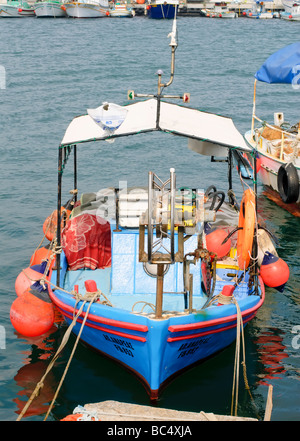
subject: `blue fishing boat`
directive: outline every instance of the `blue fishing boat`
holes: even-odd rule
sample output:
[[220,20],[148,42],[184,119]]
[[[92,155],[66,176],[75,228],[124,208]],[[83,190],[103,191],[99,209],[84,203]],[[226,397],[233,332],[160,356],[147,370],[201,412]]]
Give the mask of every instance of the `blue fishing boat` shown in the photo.
[[[169,95],[161,93],[173,82],[174,74],[176,42],[176,20],[174,20],[171,36],[171,73],[169,81],[162,82],[162,72],[158,70],[158,87],[156,93],[147,95],[128,90],[128,100],[138,100],[123,106],[106,102],[71,121],[58,147],[58,193],[57,208],[46,220],[43,227],[50,244],[42,250],[38,261],[36,252],[31,260],[31,267],[20,274],[18,296],[11,308],[11,320],[16,330],[24,335],[35,335],[48,331],[55,321],[54,310],[59,310],[66,322],[85,345],[114,360],[133,372],[144,384],[152,400],[157,399],[162,389],[173,378],[186,369],[214,355],[234,342],[244,326],[252,319],[263,304],[265,295],[263,273],[274,268],[269,245],[258,239],[269,233],[261,227],[256,208],[256,172],[254,171],[253,187],[244,191],[240,207],[234,195],[232,184],[232,152],[248,153],[252,151],[230,118],[194,109],[188,106],[189,94]],[[145,178],[145,186],[130,188],[118,184],[123,179],[119,174],[111,187],[78,196],[77,179],[78,172],[77,151],[83,143],[118,142],[118,138],[145,134],[156,131],[162,131],[188,140],[188,149],[199,154],[199,174],[201,169],[203,155],[211,156],[212,164],[225,159],[228,163],[228,201],[225,193],[212,185],[205,189],[199,188],[196,181],[194,188],[176,187],[176,170],[171,165],[164,179],[151,170]],[[74,182],[69,201],[62,205],[62,182],[68,162],[73,155]],[[184,102],[179,105],[169,101],[177,98]],[[85,149],[85,169],[88,154]],[[26,276],[31,286],[26,286]]]
[[146,8],[147,12],[147,16],[152,19],[173,19],[176,15],[178,10],[179,4],[179,0],[154,0],[148,4]]

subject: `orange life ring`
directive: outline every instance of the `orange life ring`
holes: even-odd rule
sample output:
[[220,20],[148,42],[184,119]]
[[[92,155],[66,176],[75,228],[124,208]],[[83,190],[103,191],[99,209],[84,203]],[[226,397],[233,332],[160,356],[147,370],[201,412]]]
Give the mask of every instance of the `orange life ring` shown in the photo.
[[238,231],[237,246],[238,267],[243,270],[249,266],[253,243],[256,216],[255,203],[255,193],[250,189],[248,189],[244,192],[241,204],[239,218],[239,222],[238,227],[240,228]]
[[[57,225],[57,210],[54,210],[51,215],[48,216],[45,221],[43,225],[43,231],[47,239],[51,242],[53,239],[56,233]],[[61,207],[61,216],[65,210],[66,214],[66,221],[68,221],[68,219],[71,213],[71,210],[66,209],[63,207]],[[61,228],[61,230],[64,226],[64,220],[62,215]]]

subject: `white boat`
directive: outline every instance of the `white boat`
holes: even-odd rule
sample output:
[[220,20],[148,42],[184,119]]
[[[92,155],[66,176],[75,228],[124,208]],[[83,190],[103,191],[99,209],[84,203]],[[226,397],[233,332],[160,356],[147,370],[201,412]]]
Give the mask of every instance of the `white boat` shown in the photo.
[[135,15],[134,10],[127,5],[127,3],[123,2],[118,2],[113,5],[113,6],[109,11],[110,18],[111,17],[119,17],[117,18],[124,17],[132,17]]
[[38,17],[66,17],[67,15],[65,10],[61,8],[62,4],[62,2],[58,0],[50,0],[46,1],[37,1],[34,5],[35,15]]
[[261,19],[270,19],[274,18],[274,13],[270,10],[266,10],[265,6],[263,2],[257,2],[253,5],[252,9],[246,11],[246,16],[250,18]]
[[18,17],[18,18],[22,17],[35,16],[34,8],[27,3],[28,2],[12,1],[8,1],[7,4],[1,4],[0,7],[0,17]]
[[76,18],[99,18],[104,17],[109,15],[109,5],[108,0],[83,0],[79,1],[69,1],[63,3],[62,8],[66,13],[69,17]]
[[208,17],[215,18],[219,18],[232,19],[237,17],[237,13],[235,11],[231,11],[226,7],[228,6],[220,6],[216,5],[213,9],[209,10],[206,10],[206,16]]
[[292,21],[300,21],[300,4],[298,3],[294,3],[291,8],[287,9],[283,12],[281,14],[281,18],[285,20]]
[[[269,57],[259,70],[255,74],[254,97],[253,102],[252,123],[251,130],[245,134],[245,139],[256,151],[255,153],[259,162],[259,169],[258,173],[265,187],[267,197],[294,215],[300,218],[300,128],[299,117],[297,122],[294,126],[284,121],[284,114],[281,112],[274,113],[274,124],[267,123],[256,115],[256,105],[255,101],[256,93],[256,85],[257,81],[269,83],[291,84],[295,90],[300,87],[297,83],[299,74],[294,68],[296,65],[300,65],[300,43],[294,43],[278,51]],[[255,127],[258,122],[259,126]]]

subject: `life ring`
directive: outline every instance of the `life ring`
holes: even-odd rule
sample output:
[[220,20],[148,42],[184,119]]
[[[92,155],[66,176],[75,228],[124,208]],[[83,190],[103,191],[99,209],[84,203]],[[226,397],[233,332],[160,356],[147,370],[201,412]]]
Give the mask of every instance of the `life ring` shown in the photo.
[[291,162],[287,164],[283,165],[279,168],[277,178],[277,185],[279,193],[283,202],[288,203],[286,204],[297,202],[299,195],[299,179],[297,170]]
[[244,193],[243,196],[240,209],[239,217],[237,245],[237,251],[238,265],[240,269],[244,270],[249,266],[252,249],[254,234],[256,216],[255,203],[255,194],[251,189],[247,189]]

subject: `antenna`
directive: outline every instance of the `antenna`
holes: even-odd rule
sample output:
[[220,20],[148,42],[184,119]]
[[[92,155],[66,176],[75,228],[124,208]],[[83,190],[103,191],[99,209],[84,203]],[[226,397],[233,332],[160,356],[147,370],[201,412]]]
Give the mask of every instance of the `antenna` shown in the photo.
[[175,13],[173,21],[172,28],[171,32],[168,34],[168,38],[170,38],[169,46],[171,47],[171,72],[169,81],[165,83],[161,83],[161,79],[163,72],[160,68],[156,73],[158,76],[158,90],[157,95],[151,94],[143,94],[135,93],[134,90],[129,90],[127,94],[128,100],[132,100],[138,97],[157,97],[158,99],[162,98],[166,98],[181,99],[187,104],[190,100],[190,93],[185,93],[182,95],[161,95],[162,89],[163,89],[171,85],[173,81],[174,77],[175,67],[175,51],[178,45],[177,42],[177,29],[176,8]]

